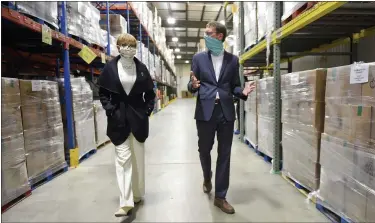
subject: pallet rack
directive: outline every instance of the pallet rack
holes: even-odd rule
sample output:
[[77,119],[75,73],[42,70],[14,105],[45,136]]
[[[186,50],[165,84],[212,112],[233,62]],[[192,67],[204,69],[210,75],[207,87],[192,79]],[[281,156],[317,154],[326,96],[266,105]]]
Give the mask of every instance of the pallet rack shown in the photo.
[[[244,52],[244,36],[242,32],[240,35],[240,66],[241,64],[240,74],[241,78],[245,67],[251,67],[252,70],[273,70],[275,97],[275,106],[274,115],[275,119],[274,134],[273,157],[272,168],[275,173],[280,173],[282,160],[281,143],[281,91],[280,80],[281,80],[280,67],[281,63],[288,63],[288,72],[292,72],[292,61],[303,56],[315,56],[320,55],[329,56],[348,55],[352,63],[358,60],[357,44],[360,38],[375,34],[375,20],[373,9],[365,7],[359,7],[355,4],[363,4],[374,5],[373,2],[350,3],[346,2],[319,2],[286,24],[281,27],[282,2],[275,2],[274,12],[275,16],[274,25],[274,30],[271,34],[271,37],[258,42],[250,49]],[[350,52],[327,53],[323,51],[345,43],[351,43]],[[244,3],[240,2],[239,12],[240,18],[240,33],[244,28]],[[241,103],[240,112],[241,136],[242,140],[244,136],[244,104]],[[270,53],[271,54],[267,55],[267,45],[271,46]],[[265,61],[269,56],[270,65]]]
[[[78,70],[81,72],[89,74],[91,80],[99,75],[105,64],[105,62],[113,58],[110,54],[109,21],[109,14],[120,14],[124,16],[128,23],[128,31],[133,35],[141,42],[145,44],[150,51],[154,54],[160,55],[170,73],[175,77],[176,76],[171,66],[167,61],[159,48],[147,29],[140,21],[138,14],[129,2],[95,2],[97,8],[103,13],[107,14],[106,20],[108,34],[107,36],[108,44],[106,48],[106,52],[102,51],[73,38],[68,34],[67,27],[67,6],[66,2],[59,2],[59,27],[51,29],[52,45],[42,43],[41,36],[44,24],[49,25],[43,21],[33,18],[17,11],[15,6],[10,2],[7,4],[2,4],[2,20],[3,48],[7,53],[2,52],[3,59],[1,64],[6,68],[2,70],[14,75],[24,68],[30,68],[43,70],[36,76],[47,77],[64,77],[65,92],[61,97],[66,109],[67,145],[69,152],[70,165],[75,167],[79,165],[78,154],[78,150],[75,143],[75,135],[73,121],[72,94],[70,81],[72,70]],[[97,57],[88,65],[78,54],[84,47],[88,47]],[[159,80],[155,80],[155,85],[159,84],[168,88],[169,94],[176,94],[176,86],[170,85]]]

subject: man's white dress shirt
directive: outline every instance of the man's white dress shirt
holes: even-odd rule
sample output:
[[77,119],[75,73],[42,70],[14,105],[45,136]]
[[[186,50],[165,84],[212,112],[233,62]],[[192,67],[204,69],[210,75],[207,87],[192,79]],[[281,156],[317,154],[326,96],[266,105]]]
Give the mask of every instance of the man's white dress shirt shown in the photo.
[[[217,56],[216,56],[212,54],[211,55],[213,66],[215,73],[217,82],[218,80],[219,82],[220,72],[222,67],[224,54],[224,51],[223,51]],[[216,97],[217,99],[221,98],[219,96],[219,92],[217,92]]]

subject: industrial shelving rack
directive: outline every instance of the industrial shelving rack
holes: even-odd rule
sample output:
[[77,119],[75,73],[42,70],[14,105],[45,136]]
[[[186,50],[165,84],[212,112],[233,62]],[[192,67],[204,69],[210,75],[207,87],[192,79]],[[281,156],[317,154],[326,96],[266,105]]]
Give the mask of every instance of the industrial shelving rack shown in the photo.
[[[318,2],[311,8],[303,12],[297,17],[281,27],[282,2],[275,2],[274,13],[274,29],[270,38],[260,41],[244,53],[244,3],[240,2],[239,9],[240,23],[239,28],[240,32],[240,63],[241,67],[240,71],[241,81],[243,85],[243,69],[249,67],[253,70],[268,70],[272,71],[274,79],[275,100],[274,102],[275,106],[274,115],[275,119],[272,169],[274,173],[279,173],[281,169],[282,156],[281,145],[281,90],[280,82],[281,78],[280,67],[281,63],[288,63],[288,72],[292,72],[292,61],[303,56],[314,56],[321,55],[330,56],[345,55],[350,56],[351,63],[356,62],[358,58],[357,44],[360,39],[367,36],[375,34],[375,18],[373,8],[369,7],[374,2]],[[323,51],[345,43],[351,43],[350,52],[329,53]],[[241,127],[240,134],[242,141],[244,136],[244,103],[241,103],[240,112]],[[271,48],[267,56],[267,45]],[[268,56],[270,65],[265,61]]]
[[[18,12],[16,6],[11,2],[3,3],[1,8],[2,14],[2,60],[3,70],[17,78],[17,73],[25,67],[30,67],[41,70],[36,76],[45,77],[64,77],[65,94],[61,96],[61,103],[65,104],[66,114],[67,141],[66,144],[70,152],[69,156],[70,166],[78,166],[78,153],[75,142],[75,135],[73,121],[72,97],[70,81],[71,75],[73,70],[77,70],[83,73],[89,74],[91,81],[99,75],[105,64],[103,60],[107,61],[113,58],[110,54],[109,23],[109,14],[114,13],[123,15],[128,23],[128,31],[147,47],[152,53],[160,55],[170,73],[174,76],[176,76],[174,72],[145,26],[140,21],[137,13],[133,8],[131,2],[93,2],[100,11],[107,14],[106,18],[108,35],[107,37],[108,43],[105,53],[103,50],[90,45],[86,45],[80,41],[69,36],[67,29],[67,6],[66,2],[59,2],[59,28],[51,27],[52,45],[42,43],[41,38],[44,24],[49,25],[41,20]],[[96,57],[89,65],[77,54],[86,46],[95,54]],[[176,87],[154,79],[156,87],[158,84],[165,86],[169,89],[169,94],[176,93]]]

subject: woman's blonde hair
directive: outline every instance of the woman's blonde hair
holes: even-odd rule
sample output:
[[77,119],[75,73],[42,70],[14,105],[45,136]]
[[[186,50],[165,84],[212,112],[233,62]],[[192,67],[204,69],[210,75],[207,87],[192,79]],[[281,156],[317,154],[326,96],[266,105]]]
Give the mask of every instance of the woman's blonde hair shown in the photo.
[[135,47],[137,46],[137,42],[136,38],[132,35],[127,33],[124,33],[120,35],[117,39],[117,46],[119,46],[123,45]]

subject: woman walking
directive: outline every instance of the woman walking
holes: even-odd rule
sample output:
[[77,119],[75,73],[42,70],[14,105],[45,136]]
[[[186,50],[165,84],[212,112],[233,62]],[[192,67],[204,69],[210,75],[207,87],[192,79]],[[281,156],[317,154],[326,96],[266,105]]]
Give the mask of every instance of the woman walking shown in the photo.
[[137,41],[131,34],[121,34],[117,40],[117,46],[121,54],[106,64],[99,79],[100,88],[99,93],[101,102],[106,112],[108,118],[107,135],[115,146],[115,160],[117,180],[120,191],[120,208],[115,214],[116,217],[127,216],[134,207],[134,204],[140,202],[145,193],[145,165],[144,142],[148,138],[149,130],[149,117],[154,108],[155,93],[153,89],[154,85],[152,79],[146,66],[136,58]]

